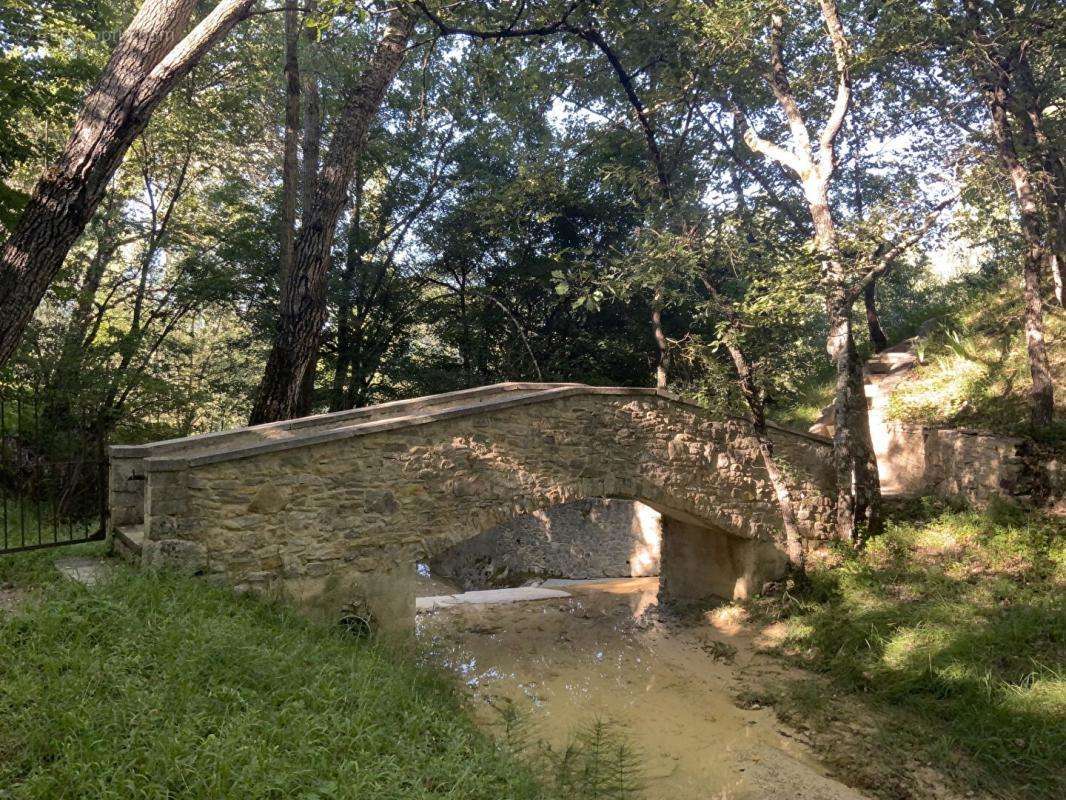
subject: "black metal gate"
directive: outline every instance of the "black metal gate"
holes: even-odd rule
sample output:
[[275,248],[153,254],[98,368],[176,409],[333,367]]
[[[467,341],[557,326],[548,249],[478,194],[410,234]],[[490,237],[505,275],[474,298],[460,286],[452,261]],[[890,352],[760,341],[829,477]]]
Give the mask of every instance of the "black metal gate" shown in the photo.
[[0,394],[0,554],[99,540],[105,537],[108,505],[106,443],[98,428],[71,411],[66,404],[45,398],[38,391],[3,388]]

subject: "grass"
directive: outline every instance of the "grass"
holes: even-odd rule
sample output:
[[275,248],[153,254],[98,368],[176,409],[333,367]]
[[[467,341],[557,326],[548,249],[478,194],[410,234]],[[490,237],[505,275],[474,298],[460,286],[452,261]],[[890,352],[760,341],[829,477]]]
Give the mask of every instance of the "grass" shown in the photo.
[[[889,408],[890,418],[937,427],[965,427],[1012,435],[1027,435],[1053,443],[1066,442],[1066,373],[1066,312],[1051,304],[1045,305],[1045,332],[1051,371],[1057,391],[1056,404],[1058,420],[1051,430],[1031,431],[1028,420],[1027,393],[1031,383],[1022,327],[1023,308],[1020,290],[1014,285],[1004,289],[1001,282],[975,285],[940,310],[939,327],[918,345],[922,362],[910,379],[894,389]],[[772,410],[773,418],[782,424],[805,429],[818,419],[822,408],[833,401],[836,377],[825,364],[802,384],[788,404]],[[898,340],[913,334],[917,326],[902,328]]]
[[[474,729],[447,681],[379,643],[358,640],[338,629],[312,623],[287,610],[180,577],[137,572],[117,564],[112,579],[90,590],[57,577],[51,563],[58,553],[49,551],[0,558],[0,584],[12,584],[25,595],[17,613],[0,612],[0,798],[303,798],[535,798],[545,794],[531,772]],[[101,544],[59,550],[61,555],[100,552]]]
[[[1052,799],[1066,796],[1066,594],[1066,527],[1061,520],[1005,507],[983,513],[955,510],[925,499],[898,510],[886,533],[860,554],[842,549],[811,570],[811,589],[802,597],[766,598],[753,607],[762,620],[784,620],[787,633],[779,649],[801,665],[824,676],[834,691],[844,690],[846,697],[859,698],[885,717],[878,733],[878,749],[895,749],[937,765],[964,789],[994,793],[995,797]],[[828,711],[830,700],[814,683],[799,681],[780,699],[799,717],[809,721]]]
[[[896,419],[941,427],[969,427],[1009,434],[1029,434],[1027,395],[1031,383],[1024,337],[1020,329],[1022,302],[1017,290],[1002,290],[982,296],[965,307],[925,341],[921,346],[922,365],[916,369],[913,379],[902,384],[894,391],[890,404],[890,416]],[[1053,380],[1057,389],[1066,384],[1066,313],[1049,304],[1045,310],[1045,341]],[[1060,390],[1056,399],[1059,421],[1052,432],[1042,432],[1041,438],[1066,441],[1066,398]]]
[[805,431],[819,419],[823,408],[833,402],[836,384],[836,376],[830,365],[826,365],[798,387],[796,397],[786,406],[773,410],[773,418],[781,425]]

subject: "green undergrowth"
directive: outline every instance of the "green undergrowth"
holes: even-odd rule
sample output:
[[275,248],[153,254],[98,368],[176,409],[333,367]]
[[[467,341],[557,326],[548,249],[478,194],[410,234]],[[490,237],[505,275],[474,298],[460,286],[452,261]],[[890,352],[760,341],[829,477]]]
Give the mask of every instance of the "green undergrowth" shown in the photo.
[[499,740],[507,752],[533,770],[552,795],[569,800],[640,800],[645,797],[646,776],[641,755],[629,742],[624,728],[608,720],[596,719],[574,731],[564,746],[553,747],[540,737],[531,716],[505,698],[495,709],[499,715]]
[[823,408],[833,401],[836,382],[835,374],[828,364],[821,371],[813,375],[800,385],[790,403],[783,407],[771,410],[775,421],[784,426],[802,430],[806,430],[820,418]]
[[[445,678],[416,665],[402,651],[309,621],[286,609],[209,587],[193,579],[137,572],[115,563],[112,578],[92,589],[58,578],[52,564],[59,550],[0,558],[0,584],[23,597],[15,611],[0,609],[0,798],[302,798],[530,798],[547,796],[532,771],[474,728]],[[99,544],[62,551],[61,555],[100,553]]]
[[[882,718],[874,733],[881,755],[894,749],[909,759],[931,763],[967,791],[991,792],[995,797],[1052,799],[1066,796],[1066,591],[1066,527],[1061,520],[1002,506],[983,513],[955,510],[925,499],[897,509],[885,533],[859,554],[842,548],[811,569],[811,585],[802,597],[766,598],[751,606],[757,620],[785,622],[786,630],[780,652],[828,680],[833,691],[871,705]],[[825,693],[812,690],[813,682],[797,681],[776,698],[790,714],[813,724],[840,713]]]
[[1058,389],[1057,404],[1058,421],[1051,431],[1031,431],[1028,422],[1027,393],[1031,384],[1025,339],[1020,325],[1024,310],[1019,291],[1002,289],[977,298],[952,317],[941,319],[938,327],[919,344],[920,363],[910,380],[903,382],[893,393],[889,408],[891,418],[941,427],[967,427],[1009,434],[1033,435],[1037,438],[1059,442],[1066,441],[1066,399],[1061,388],[1066,380],[1066,313],[1051,304],[1045,307],[1045,341],[1053,382]]

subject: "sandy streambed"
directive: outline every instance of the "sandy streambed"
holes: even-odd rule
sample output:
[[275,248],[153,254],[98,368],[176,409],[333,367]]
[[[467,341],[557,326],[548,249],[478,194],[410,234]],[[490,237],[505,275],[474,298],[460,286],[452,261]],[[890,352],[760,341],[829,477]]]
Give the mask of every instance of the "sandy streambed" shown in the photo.
[[861,800],[862,795],[827,776],[807,747],[780,724],[771,708],[745,707],[735,699],[773,666],[754,649],[749,633],[707,617],[684,623],[659,618],[655,608],[657,578],[638,578],[569,587],[571,598],[497,606],[467,606],[444,609],[418,618],[419,641],[425,660],[447,667],[471,694],[475,713],[486,726],[498,726],[500,719],[493,707],[511,701],[528,714],[534,734],[556,748],[565,745],[578,729],[597,719],[610,721],[640,754],[649,800]]

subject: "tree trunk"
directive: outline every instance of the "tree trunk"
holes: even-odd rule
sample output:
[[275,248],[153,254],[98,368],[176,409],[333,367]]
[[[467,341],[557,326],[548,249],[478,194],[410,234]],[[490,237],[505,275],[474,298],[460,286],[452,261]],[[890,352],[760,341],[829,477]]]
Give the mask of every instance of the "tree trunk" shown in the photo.
[[835,420],[833,443],[837,493],[837,537],[859,544],[867,537],[879,533],[882,527],[880,485],[870,432],[861,361],[855,345],[852,329],[852,302],[847,289],[847,276],[840,255],[835,226],[828,203],[827,180],[818,175],[811,175],[803,184],[815,230],[815,241],[823,266],[823,278],[826,284],[826,307],[829,329],[826,350],[836,369]]
[[[1047,134],[1043,113],[1046,103],[1041,96],[1032,72],[1027,49],[1021,48],[1015,60],[1013,71],[1017,86],[1013,99],[1015,103],[1015,117],[1019,123],[1023,158],[1030,174],[1037,173],[1040,178],[1037,183],[1041,192],[1046,215],[1045,226],[1048,238],[1044,258],[1053,282],[1055,301],[1061,306],[1066,306],[1066,163],[1063,152],[1056,145],[1056,141]],[[1001,13],[1013,18],[1014,10],[1009,5],[1000,4]]]
[[69,251],[86,226],[105,193],[108,182],[118,168],[128,147],[147,125],[156,107],[215,43],[246,15],[254,0],[222,0],[185,38],[181,37],[195,4],[194,0],[161,0],[143,3],[119,41],[97,83],[86,98],[62,155],[39,179],[22,214],[0,252],[0,365],[6,362],[17,348],[21,335]]
[[301,72],[302,99],[303,104],[302,177],[302,212],[305,219],[312,209],[318,190],[322,125],[321,103],[318,79],[311,71],[306,69]]
[[85,357],[85,349],[92,325],[93,305],[107,266],[119,245],[118,240],[105,242],[106,234],[98,240],[96,252],[87,266],[80,282],[76,303],[69,322],[64,333],[60,353],[42,396],[43,416],[57,430],[73,430],[78,427],[73,418],[73,398],[79,395],[80,383]]
[[651,318],[654,336],[657,348],[656,385],[657,389],[666,389],[668,384],[669,357],[668,344],[662,325],[662,289],[656,289],[652,301],[652,309]]
[[461,333],[460,354],[465,383],[463,388],[471,388],[472,384],[471,348],[469,319],[465,288],[466,282],[466,276],[464,272],[459,282],[460,326]]
[[294,5],[285,9],[285,50],[284,71],[286,91],[285,98],[285,122],[282,173],[281,227],[279,241],[280,266],[279,271],[279,286],[285,286],[292,259],[295,233],[296,210],[299,185],[298,141],[300,130],[300,81],[298,51],[299,35],[299,13]]
[[[868,330],[874,352],[879,353],[888,347],[888,340],[882,329],[876,307],[876,278],[864,288],[864,304]],[[854,162],[852,171],[853,189],[853,200],[856,217],[862,222],[865,218],[865,206],[863,193],[862,180],[863,175],[862,168],[861,148],[857,139],[853,143],[851,148],[854,152]]]
[[[773,443],[769,436],[766,423],[764,398],[755,380],[753,369],[736,341],[731,339],[725,343],[735,367],[742,395],[751,415],[754,434],[781,513],[790,570],[796,576],[805,574],[805,557],[803,540],[797,523],[790,489],[783,473],[776,463]],[[727,313],[731,327],[734,323],[731,314]]]
[[876,307],[876,279],[870,282],[864,289],[864,304],[867,323],[870,339],[875,353],[880,353],[888,347],[889,343],[880,323]]
[[314,390],[320,351],[317,345],[305,370],[297,400],[291,416],[297,418],[310,415],[314,406]]
[[1044,240],[1041,217],[1035,189],[1029,172],[1018,155],[1007,109],[1009,105],[1009,76],[1003,74],[986,93],[992,121],[993,132],[999,154],[1010,179],[1020,209],[1020,222],[1026,249],[1023,264],[1025,309],[1024,321],[1031,380],[1029,397],[1030,419],[1034,427],[1041,428],[1051,425],[1054,411],[1053,385],[1047,355],[1044,335],[1043,304],[1040,288],[1040,275],[1043,264],[1050,261],[1051,253]]
[[[1006,43],[1014,52],[1003,54],[999,40],[993,40],[984,29],[983,8],[974,0],[964,0],[969,37],[976,53],[973,57],[973,68],[990,113],[993,135],[999,155],[1010,180],[1020,210],[1020,224],[1026,247],[1023,265],[1025,309],[1024,322],[1031,379],[1029,398],[1031,424],[1038,429],[1052,424],[1054,410],[1053,387],[1044,339],[1043,302],[1040,290],[1040,273],[1044,263],[1051,263],[1053,253],[1043,236],[1042,221],[1033,180],[1029,169],[1019,154],[1009,110],[1018,106],[1017,98],[1012,95],[1011,84],[1014,73],[1021,72],[1021,96],[1031,95],[1026,86],[1027,66],[1024,48],[1016,43]],[[1036,144],[1032,120],[1026,120],[1023,112],[1021,130],[1024,143],[1032,149]]]
[[319,335],[326,316],[325,287],[331,247],[338,218],[344,206],[355,165],[365,147],[369,127],[404,59],[407,43],[414,28],[415,16],[405,4],[391,11],[384,34],[368,66],[346,96],[318,182],[318,189],[305,216],[295,247],[292,267],[282,295],[279,321],[274,343],[251,417],[252,424],[290,418],[296,408],[305,375],[317,351]]

